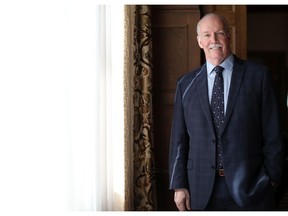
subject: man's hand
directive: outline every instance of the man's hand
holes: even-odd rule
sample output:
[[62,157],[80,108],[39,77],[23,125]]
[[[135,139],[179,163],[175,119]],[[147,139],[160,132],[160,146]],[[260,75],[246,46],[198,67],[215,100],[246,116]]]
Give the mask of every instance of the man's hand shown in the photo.
[[187,189],[176,189],[174,195],[174,201],[176,205],[179,210],[180,211],[184,211],[191,210],[190,203],[190,197],[189,193]]

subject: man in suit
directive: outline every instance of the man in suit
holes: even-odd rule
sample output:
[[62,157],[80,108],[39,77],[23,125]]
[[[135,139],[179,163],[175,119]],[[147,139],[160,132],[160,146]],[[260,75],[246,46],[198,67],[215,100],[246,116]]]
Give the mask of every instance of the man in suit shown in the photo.
[[[175,98],[169,158],[169,168],[170,188],[175,191],[174,200],[179,210],[273,210],[274,191],[281,178],[283,150],[282,145],[282,134],[280,129],[279,116],[276,98],[273,87],[271,75],[265,66],[242,60],[232,53],[230,45],[230,38],[229,27],[225,18],[213,13],[204,16],[197,25],[197,38],[199,46],[205,51],[206,62],[202,67],[185,75],[178,80]],[[222,103],[216,106],[221,110],[214,109],[213,94],[219,94],[218,101],[221,97]],[[214,92],[214,81],[223,87],[217,87],[219,93]],[[214,66],[220,66],[220,73],[214,71]],[[223,119],[218,122],[217,118]]]

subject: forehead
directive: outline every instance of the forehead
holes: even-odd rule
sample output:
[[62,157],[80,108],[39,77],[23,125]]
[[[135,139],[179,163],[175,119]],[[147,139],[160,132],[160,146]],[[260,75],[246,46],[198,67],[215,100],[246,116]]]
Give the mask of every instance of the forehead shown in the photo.
[[201,32],[211,31],[215,31],[224,30],[225,28],[223,20],[221,19],[217,16],[207,16],[209,17],[205,17],[200,21],[199,25]]

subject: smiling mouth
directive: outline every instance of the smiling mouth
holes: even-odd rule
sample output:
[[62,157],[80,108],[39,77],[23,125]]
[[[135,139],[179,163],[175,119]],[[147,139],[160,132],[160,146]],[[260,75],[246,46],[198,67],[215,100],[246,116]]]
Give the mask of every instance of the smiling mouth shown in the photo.
[[222,48],[222,45],[220,44],[216,44],[209,46],[209,49],[213,49],[214,50]]

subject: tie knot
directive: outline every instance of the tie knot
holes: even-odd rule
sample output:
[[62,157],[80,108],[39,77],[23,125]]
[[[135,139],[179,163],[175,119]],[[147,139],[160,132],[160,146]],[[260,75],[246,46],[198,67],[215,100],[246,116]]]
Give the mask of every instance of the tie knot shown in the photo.
[[224,69],[223,67],[218,65],[218,66],[215,67],[214,70],[216,73],[217,74],[221,73]]

